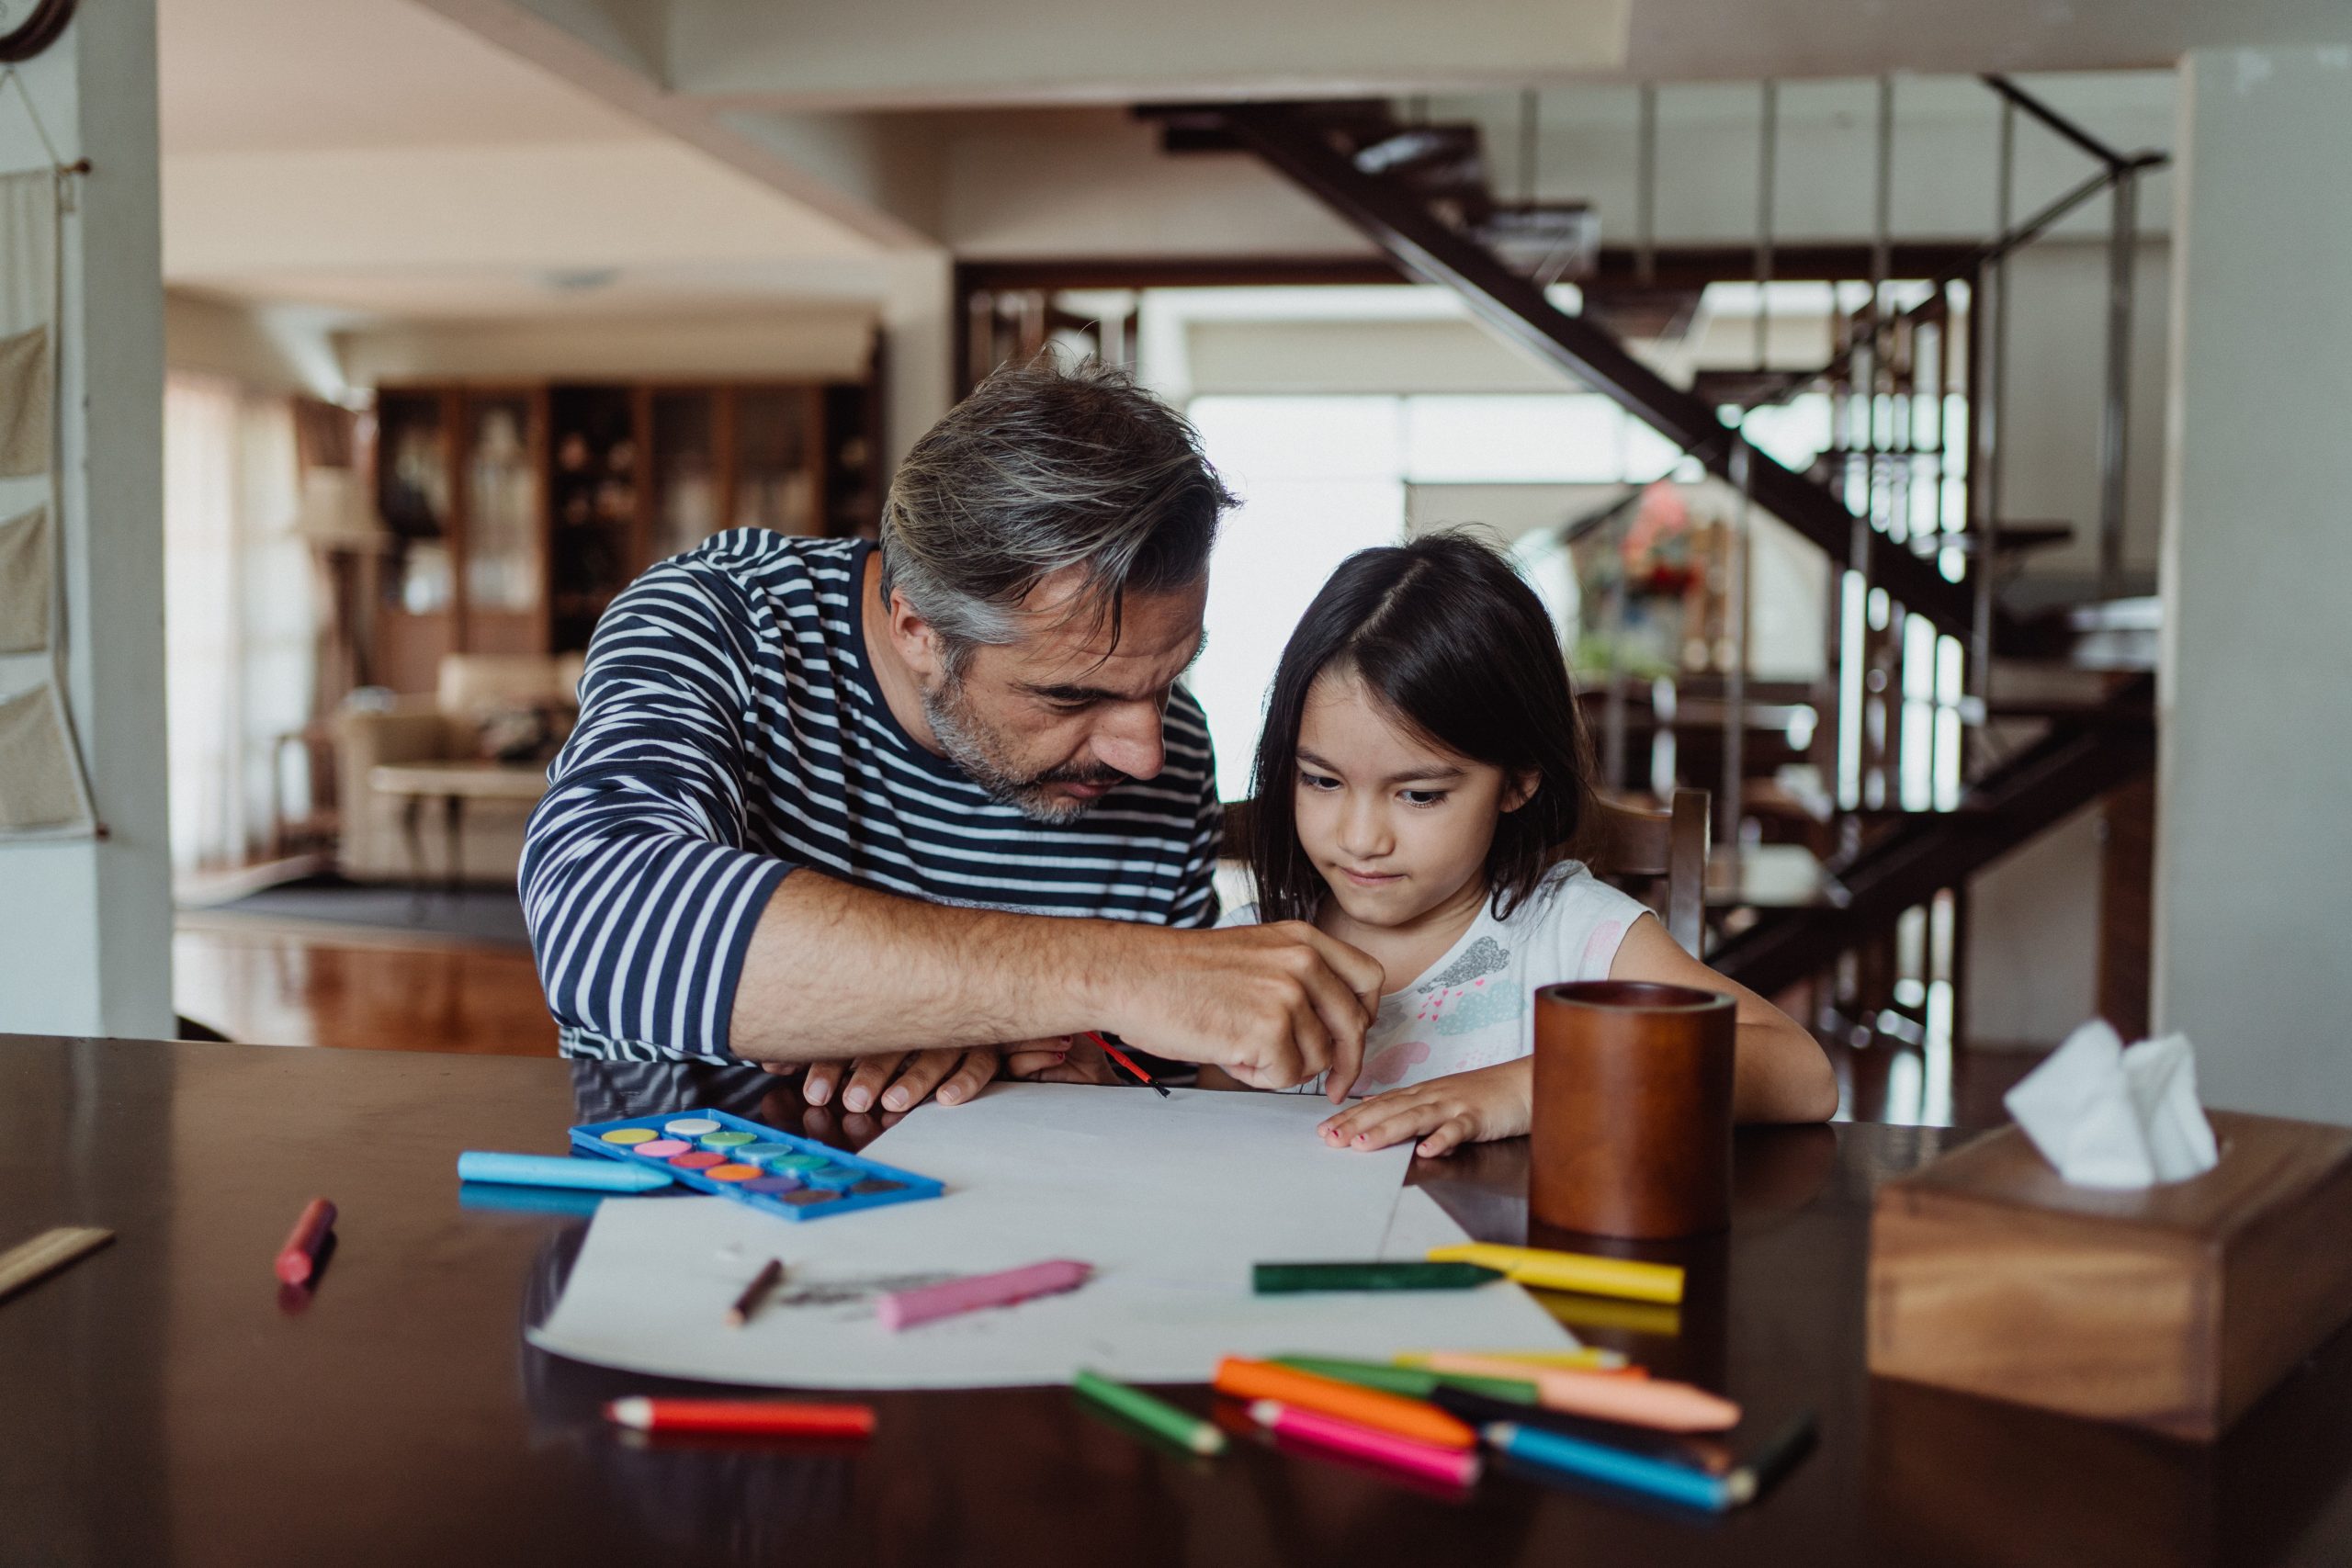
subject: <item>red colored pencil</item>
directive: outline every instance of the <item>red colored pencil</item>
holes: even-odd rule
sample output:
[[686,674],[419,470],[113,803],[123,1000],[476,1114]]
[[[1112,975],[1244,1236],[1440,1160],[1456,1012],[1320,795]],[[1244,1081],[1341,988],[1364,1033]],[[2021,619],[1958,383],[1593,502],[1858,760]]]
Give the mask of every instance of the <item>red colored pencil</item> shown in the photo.
[[274,1271],[282,1282],[292,1285],[304,1285],[313,1275],[319,1256],[334,1226],[337,1213],[335,1206],[325,1198],[316,1198],[305,1207],[277,1258]]
[[1164,1098],[1170,1092],[1156,1081],[1121,1050],[1098,1032],[1084,1031],[1086,1037],[1097,1044],[1109,1057],[1144,1085],[1151,1088]]
[[644,1432],[714,1433],[752,1436],[865,1437],[875,1430],[876,1416],[869,1406],[780,1402],[671,1399],[631,1397],[610,1402],[605,1408],[608,1419],[619,1426]]

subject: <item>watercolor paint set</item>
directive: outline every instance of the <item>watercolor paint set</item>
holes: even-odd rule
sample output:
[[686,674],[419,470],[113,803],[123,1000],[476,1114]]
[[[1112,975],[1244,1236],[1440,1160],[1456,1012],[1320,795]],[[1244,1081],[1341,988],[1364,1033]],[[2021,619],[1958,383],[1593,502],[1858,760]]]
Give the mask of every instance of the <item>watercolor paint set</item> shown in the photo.
[[680,1184],[740,1201],[795,1222],[942,1196],[944,1184],[717,1110],[686,1110],[573,1126],[569,1136],[574,1150],[630,1163],[657,1165]]

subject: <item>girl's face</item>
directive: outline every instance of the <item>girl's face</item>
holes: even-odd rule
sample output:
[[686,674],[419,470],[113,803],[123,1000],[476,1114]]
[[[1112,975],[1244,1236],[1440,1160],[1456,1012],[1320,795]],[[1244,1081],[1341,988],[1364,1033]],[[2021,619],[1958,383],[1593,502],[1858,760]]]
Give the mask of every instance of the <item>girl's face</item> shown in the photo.
[[1306,696],[1296,750],[1295,817],[1300,842],[1347,917],[1370,927],[1397,928],[1485,896],[1484,867],[1500,814],[1524,804],[1533,792],[1533,777],[1508,778],[1502,769],[1457,756],[1408,731],[1377,702],[1352,671],[1340,670],[1319,675]]

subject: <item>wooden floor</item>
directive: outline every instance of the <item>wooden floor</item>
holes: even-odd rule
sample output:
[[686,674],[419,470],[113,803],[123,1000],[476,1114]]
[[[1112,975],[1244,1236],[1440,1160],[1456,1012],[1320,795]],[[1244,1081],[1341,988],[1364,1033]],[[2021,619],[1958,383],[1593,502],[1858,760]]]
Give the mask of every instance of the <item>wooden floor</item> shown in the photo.
[[[175,943],[178,1012],[243,1043],[527,1055],[554,1055],[557,1038],[528,953],[505,947],[439,945],[412,938],[394,941],[341,930],[320,936],[293,922],[236,926],[185,922]],[[1992,1126],[2004,1119],[1999,1098],[2039,1057],[2015,1049],[1961,1049],[1934,1055],[1882,1044],[1862,1050],[1832,1045],[1847,1119],[1934,1125]]]
[[175,1000],[177,1012],[243,1043],[552,1056],[556,1052],[556,1034],[527,951],[374,941],[361,935],[315,937],[283,925],[244,930],[182,927],[175,940]]

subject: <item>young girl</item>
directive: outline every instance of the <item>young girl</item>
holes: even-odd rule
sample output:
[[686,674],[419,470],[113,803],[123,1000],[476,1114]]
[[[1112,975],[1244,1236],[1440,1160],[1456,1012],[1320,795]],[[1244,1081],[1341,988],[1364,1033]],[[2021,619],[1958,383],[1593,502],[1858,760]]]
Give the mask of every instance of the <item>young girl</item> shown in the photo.
[[1815,1041],[1775,1007],[1683,953],[1645,907],[1563,855],[1595,818],[1585,739],[1554,628],[1539,599],[1496,550],[1462,534],[1441,534],[1351,557],[1318,593],[1283,653],[1256,762],[1252,867],[1260,902],[1229,914],[1223,924],[1303,919],[1379,960],[1389,976],[1354,1092],[1367,1097],[1321,1123],[1328,1143],[1368,1150],[1415,1138],[1421,1156],[1528,1132],[1532,1100],[1532,991],[1547,983],[1610,978],[1674,983],[1733,994],[1738,999],[1735,1117],[1748,1122],[1826,1120],[1838,1104],[1833,1071]]

